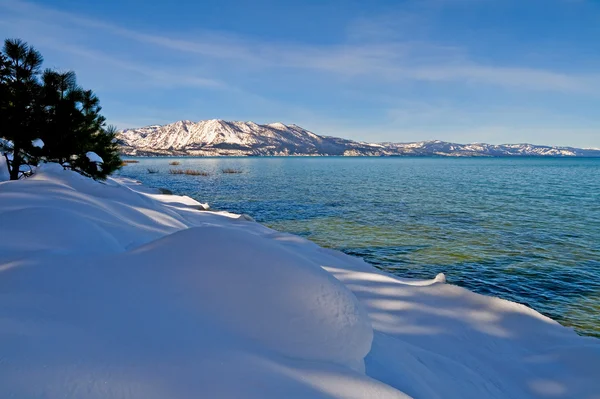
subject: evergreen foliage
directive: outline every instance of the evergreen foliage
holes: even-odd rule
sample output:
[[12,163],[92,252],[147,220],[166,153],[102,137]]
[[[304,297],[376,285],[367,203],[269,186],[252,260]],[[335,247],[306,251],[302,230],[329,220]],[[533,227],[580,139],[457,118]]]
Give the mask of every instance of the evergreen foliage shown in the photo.
[[[41,68],[43,61],[41,54],[26,43],[18,39],[7,39],[0,55],[0,139],[0,150],[6,158],[11,180],[18,179],[27,168],[23,165],[35,165],[40,159],[59,163],[92,177],[103,179],[121,166],[116,139],[116,131],[114,127],[106,125],[105,119],[100,113],[99,100],[91,90],[85,90],[78,85],[75,73],[71,71],[61,72],[47,69],[42,72]],[[92,151],[102,158],[102,163],[93,162],[85,155]],[[40,138],[44,143],[43,149],[36,147],[32,141]]]

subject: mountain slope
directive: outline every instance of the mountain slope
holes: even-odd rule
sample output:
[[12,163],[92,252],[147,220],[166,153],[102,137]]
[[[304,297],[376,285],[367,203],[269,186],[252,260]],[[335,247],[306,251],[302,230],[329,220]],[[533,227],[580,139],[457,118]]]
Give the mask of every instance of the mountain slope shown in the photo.
[[182,121],[162,126],[154,125],[137,129],[127,129],[119,133],[119,142],[125,155],[165,155],[212,156],[235,155],[252,156],[297,155],[392,156],[408,155],[425,156],[437,155],[442,156],[600,156],[600,150],[565,147],[540,146],[528,144],[491,145],[487,144],[458,144],[439,141],[428,141],[412,143],[370,143],[358,142],[341,138],[317,135],[296,125],[286,125],[279,123],[260,125],[253,122],[231,122],[220,120],[209,120],[200,122]]
[[182,121],[163,126],[150,126],[138,129],[128,129],[120,133],[119,137],[125,154],[136,155],[273,155],[344,155],[345,150],[357,148],[362,154],[378,150],[378,146],[364,145],[348,140],[330,137],[319,136],[296,125],[286,125],[279,123],[261,125],[251,122],[230,122],[219,120],[210,120],[198,122]]

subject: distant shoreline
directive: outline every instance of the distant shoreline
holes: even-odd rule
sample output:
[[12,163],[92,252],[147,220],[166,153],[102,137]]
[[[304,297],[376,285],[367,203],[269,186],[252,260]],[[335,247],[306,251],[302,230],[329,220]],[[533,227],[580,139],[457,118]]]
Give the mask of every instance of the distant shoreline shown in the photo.
[[528,158],[537,159],[545,158],[552,159],[595,159],[600,158],[600,155],[587,155],[583,156],[575,155],[443,155],[439,154],[425,155],[418,155],[414,154],[406,155],[300,155],[302,154],[294,155],[179,155],[175,154],[171,155],[139,155],[121,154],[121,157],[128,158],[439,158],[444,159],[463,158],[472,158],[489,159],[493,158],[504,159],[524,159]]

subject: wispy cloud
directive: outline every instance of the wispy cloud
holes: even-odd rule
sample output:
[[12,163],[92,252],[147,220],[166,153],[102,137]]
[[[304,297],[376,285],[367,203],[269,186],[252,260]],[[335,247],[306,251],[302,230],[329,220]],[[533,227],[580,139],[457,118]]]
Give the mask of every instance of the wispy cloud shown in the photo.
[[[76,70],[84,85],[94,88],[101,96],[107,117],[120,127],[133,127],[143,124],[164,123],[180,119],[222,118],[229,119],[253,119],[259,122],[281,121],[300,124],[319,133],[373,141],[414,141],[422,139],[440,139],[463,142],[478,141],[503,142],[505,136],[531,141],[559,144],[597,145],[597,121],[588,103],[600,96],[600,74],[576,72],[578,68],[554,63],[546,48],[535,64],[527,64],[527,57],[494,57],[494,51],[469,46],[469,41],[453,41],[436,31],[437,15],[449,7],[474,7],[481,3],[501,3],[497,0],[425,0],[407,1],[386,15],[371,15],[347,20],[337,41],[309,42],[257,37],[216,31],[184,31],[172,26],[167,30],[157,30],[152,23],[139,28],[64,11],[29,1],[0,0],[0,33],[21,37],[35,45],[51,60],[49,66]],[[568,114],[582,114],[582,118],[567,118]],[[527,134],[548,139],[526,139]]]
[[181,68],[161,68],[146,62],[138,60],[133,56],[126,57],[97,49],[91,46],[86,46],[75,43],[80,35],[79,30],[93,28],[99,31],[108,31],[124,37],[127,33],[134,34],[134,32],[91,19],[37,5],[32,3],[8,0],[0,0],[0,10],[4,9],[13,13],[13,15],[4,14],[4,18],[0,15],[0,26],[5,26],[11,29],[29,27],[28,33],[35,36],[35,45],[41,44],[45,47],[78,57],[87,59],[94,63],[134,73],[144,78],[145,85],[174,88],[179,87],[195,87],[217,89],[236,90],[217,78],[208,78],[200,75],[188,73]]
[[175,74],[171,72],[153,68],[140,64],[120,59],[101,52],[88,49],[80,46],[72,45],[50,41],[45,41],[46,45],[69,53],[103,63],[113,65],[121,69],[137,73],[145,77],[148,85],[152,86],[156,85],[170,88],[183,86],[188,87],[227,88],[228,86],[219,80],[206,78],[190,75]]
[[[388,24],[378,30],[367,20],[363,20],[357,29],[368,35],[377,35],[378,42],[356,42],[357,35],[350,34],[348,43],[333,45],[307,45],[296,43],[264,42],[213,32],[209,32],[184,39],[173,36],[151,34],[22,1],[3,0],[0,6],[35,20],[54,21],[62,26],[69,25],[76,29],[93,29],[131,41],[189,55],[202,57],[203,62],[233,61],[237,68],[285,69],[304,70],[332,75],[342,78],[353,78],[394,82],[403,81],[454,82],[468,84],[473,83],[532,90],[567,92],[594,93],[600,90],[600,75],[581,75],[528,67],[487,65],[471,61],[465,49],[420,41],[407,41],[394,34],[394,28]],[[189,76],[174,76],[168,72],[162,73],[152,68],[121,60],[111,60],[108,54],[101,55],[89,49],[66,46],[64,50],[71,50],[87,57],[100,59],[126,69],[138,71],[160,81],[170,78],[185,84],[203,86],[226,87],[220,79]]]

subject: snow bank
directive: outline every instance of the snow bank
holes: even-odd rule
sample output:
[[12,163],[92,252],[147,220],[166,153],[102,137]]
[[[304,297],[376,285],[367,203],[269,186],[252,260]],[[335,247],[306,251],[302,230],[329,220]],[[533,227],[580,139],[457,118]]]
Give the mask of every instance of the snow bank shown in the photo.
[[522,305],[479,295],[445,283],[442,275],[430,280],[400,279],[378,271],[361,260],[333,251],[292,235],[277,232],[237,215],[198,210],[201,204],[187,197],[164,195],[128,179],[109,179],[104,183],[93,181],[54,164],[43,165],[34,177],[0,185],[0,397],[91,398],[408,398],[591,398],[599,394],[600,345],[596,339],[585,338]]

